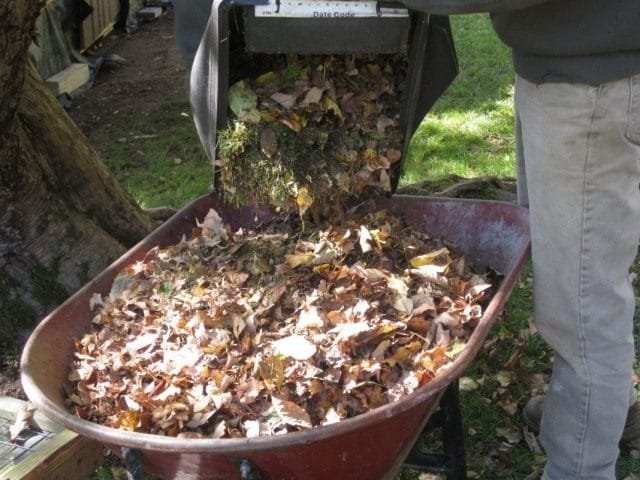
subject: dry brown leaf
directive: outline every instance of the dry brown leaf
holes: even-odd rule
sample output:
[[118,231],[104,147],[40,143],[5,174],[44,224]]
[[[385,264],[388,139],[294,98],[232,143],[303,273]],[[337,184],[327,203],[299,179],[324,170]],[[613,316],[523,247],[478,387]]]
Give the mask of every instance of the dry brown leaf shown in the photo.
[[261,130],[260,135],[260,147],[263,154],[270,158],[274,156],[278,151],[278,144],[276,136],[274,130],[268,127],[266,127]]
[[311,420],[309,414],[303,409],[291,401],[281,399],[275,396],[272,396],[272,405],[275,413],[280,417],[282,421],[288,425],[306,428],[311,428],[312,426]]
[[271,346],[277,354],[292,358],[296,360],[306,360],[312,357],[316,352],[316,346],[307,340],[304,336],[298,335],[292,335],[272,342]]
[[323,95],[324,89],[315,86],[310,88],[305,95],[304,99],[300,102],[300,106],[304,107],[314,103],[319,103]]
[[297,95],[291,94],[286,94],[281,92],[277,92],[273,94],[269,97],[278,103],[288,110],[293,108],[296,104],[297,99]]
[[28,401],[20,406],[16,413],[16,417],[13,423],[9,428],[9,438],[10,442],[15,442],[21,433],[28,428],[32,420],[35,410],[35,406]]

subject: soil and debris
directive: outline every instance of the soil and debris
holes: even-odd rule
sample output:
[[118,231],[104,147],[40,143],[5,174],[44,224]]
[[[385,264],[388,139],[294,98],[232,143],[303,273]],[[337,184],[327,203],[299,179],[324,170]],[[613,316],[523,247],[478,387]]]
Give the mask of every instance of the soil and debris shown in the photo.
[[427,237],[385,211],[345,219],[318,229],[302,231],[299,222],[274,223],[252,230],[231,231],[212,209],[189,238],[165,249],[151,249],[143,260],[128,266],[116,279],[107,298],[95,293],[91,300],[95,315],[92,331],[76,342],[76,356],[69,378],[74,384],[69,394],[70,408],[83,418],[120,429],[191,438],[230,438],[274,435],[334,423],[401,399],[430,381],[460,353],[482,314],[482,305],[491,296],[492,281],[487,274],[474,273],[466,260],[441,241]]

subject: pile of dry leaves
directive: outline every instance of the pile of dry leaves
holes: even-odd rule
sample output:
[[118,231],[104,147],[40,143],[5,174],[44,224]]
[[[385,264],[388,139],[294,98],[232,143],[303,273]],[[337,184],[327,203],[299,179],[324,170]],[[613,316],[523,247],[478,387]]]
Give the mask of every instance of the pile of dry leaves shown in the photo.
[[274,435],[334,423],[405,397],[435,377],[460,352],[479,318],[491,288],[487,276],[473,273],[465,259],[438,240],[429,238],[384,211],[348,219],[320,230],[305,231],[282,224],[265,225],[254,230],[231,231],[212,209],[191,237],[165,249],[152,249],[143,260],[131,265],[118,275],[109,296],[93,295],[92,308],[96,310],[92,331],[76,342],[77,351],[69,377],[73,386],[68,395],[70,407],[82,418],[120,429],[184,437],[230,438]]
[[358,56],[351,55],[289,56],[282,65],[255,78],[242,80],[232,85],[228,92],[231,115],[230,125],[218,134],[218,155],[221,162],[221,190],[227,200],[234,204],[268,204],[289,212],[295,211],[316,221],[339,214],[354,200],[360,201],[367,196],[391,192],[394,175],[402,157],[403,137],[399,123],[402,90],[407,68],[405,54]]

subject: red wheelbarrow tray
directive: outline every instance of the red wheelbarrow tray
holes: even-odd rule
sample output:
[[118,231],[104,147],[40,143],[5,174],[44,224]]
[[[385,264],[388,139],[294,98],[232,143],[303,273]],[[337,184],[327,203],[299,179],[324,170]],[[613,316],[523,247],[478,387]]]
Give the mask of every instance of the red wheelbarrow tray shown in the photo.
[[366,480],[391,479],[400,471],[402,464],[449,384],[459,377],[475,356],[503,308],[528,258],[530,241],[527,210],[509,203],[481,200],[450,199],[396,195],[374,199],[361,208],[371,210],[388,209],[392,214],[403,215],[409,224],[435,238],[444,238],[477,267],[491,266],[504,276],[472,335],[460,355],[431,381],[403,399],[341,422],[304,431],[269,437],[227,439],[186,439],[120,430],[80,419],[67,410],[63,391],[74,350],[74,341],[89,331],[93,317],[89,300],[94,293],[108,294],[114,277],[123,267],[142,258],[148,250],[156,246],[164,247],[178,242],[183,235],[190,235],[196,219],[201,220],[212,207],[234,228],[253,225],[256,220],[269,218],[268,211],[254,207],[234,208],[224,204],[215,194],[208,194],[189,204],[103,271],[43,320],[28,339],[21,358],[22,383],[28,397],[42,413],[67,428],[102,443],[121,456],[128,448],[138,452],[145,472],[167,479],[241,479],[239,466],[244,459],[255,465],[264,479],[305,479]]

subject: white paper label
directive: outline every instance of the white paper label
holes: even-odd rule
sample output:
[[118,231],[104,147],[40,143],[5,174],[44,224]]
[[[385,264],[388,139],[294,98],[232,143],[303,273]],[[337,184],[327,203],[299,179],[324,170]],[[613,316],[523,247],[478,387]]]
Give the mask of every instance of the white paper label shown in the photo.
[[270,0],[269,5],[255,5],[255,17],[306,18],[354,18],[377,17],[408,17],[408,10],[404,8],[377,8],[377,2],[364,0],[346,1],[306,0]]

